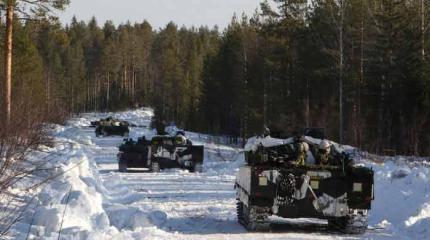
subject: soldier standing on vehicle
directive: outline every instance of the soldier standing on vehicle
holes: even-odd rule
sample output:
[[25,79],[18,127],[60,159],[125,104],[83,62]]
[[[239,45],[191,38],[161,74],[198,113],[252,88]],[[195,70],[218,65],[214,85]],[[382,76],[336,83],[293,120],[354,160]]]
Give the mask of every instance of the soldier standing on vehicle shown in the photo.
[[175,144],[181,146],[183,146],[187,144],[187,140],[184,135],[181,134],[177,134],[175,138]]
[[265,125],[263,128],[263,137],[270,137],[270,129]]
[[304,141],[304,136],[301,136],[296,139],[296,155],[297,153],[296,163],[299,165],[304,166],[306,162],[307,157],[307,153],[309,149],[309,145]]
[[329,141],[325,140],[322,140],[319,145],[318,148],[318,150],[315,155],[315,161],[316,165],[318,165],[325,166],[329,164],[330,153],[331,149],[330,150],[330,145]]
[[155,126],[157,133],[157,135],[165,135],[168,133],[165,130],[166,125],[165,122],[166,121],[156,119],[155,122]]

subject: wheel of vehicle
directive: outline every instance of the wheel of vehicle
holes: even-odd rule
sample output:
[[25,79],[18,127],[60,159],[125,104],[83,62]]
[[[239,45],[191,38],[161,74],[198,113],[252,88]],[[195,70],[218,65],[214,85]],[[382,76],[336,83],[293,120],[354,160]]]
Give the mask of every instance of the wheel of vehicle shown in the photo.
[[128,138],[129,136],[129,132],[124,132],[123,137]]
[[152,164],[151,165],[150,168],[151,172],[160,172],[160,167],[158,162],[154,161],[150,163]]
[[244,215],[243,210],[244,204],[239,200],[241,199],[237,199],[236,209],[237,211],[237,219],[240,224],[244,226],[247,224],[244,221]]
[[245,206],[247,205],[243,205],[243,221],[245,224],[245,228],[249,231],[257,231],[257,223],[255,218],[251,210],[252,206],[250,207]]
[[109,136],[108,135],[107,131],[104,129],[102,131],[102,135],[105,137]]
[[269,231],[270,229],[270,223],[267,222],[268,216],[267,214],[258,212],[257,208],[251,205],[250,207],[246,206],[244,203],[239,200],[238,199],[237,206],[237,214],[238,222],[242,225],[249,231]]

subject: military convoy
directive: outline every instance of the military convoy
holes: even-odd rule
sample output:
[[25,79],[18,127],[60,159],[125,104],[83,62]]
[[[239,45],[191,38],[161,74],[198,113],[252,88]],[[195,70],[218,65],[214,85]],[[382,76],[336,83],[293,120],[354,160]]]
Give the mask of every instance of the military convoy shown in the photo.
[[[350,157],[339,145],[324,139],[324,132],[320,129],[305,129],[302,133],[286,139],[270,137],[270,131],[265,131],[265,136],[249,138],[245,147],[245,155],[246,165],[241,167],[236,175],[235,187],[237,195],[237,221],[250,231],[265,231],[270,229],[269,216],[275,216],[286,218],[318,218],[328,220],[328,228],[347,233],[363,233],[367,228],[367,215],[374,197],[374,173],[372,169],[355,165]],[[163,169],[172,168],[178,168],[187,169],[191,172],[202,172],[204,146],[195,145],[185,137],[185,132],[177,132],[176,136],[171,136],[157,128],[159,134],[149,139],[142,137],[135,141],[131,139],[125,139],[123,144],[119,146],[118,165],[120,172],[125,172],[131,168],[145,168],[153,172],[158,172]],[[96,129],[96,136],[118,135],[127,137],[129,132],[129,123],[108,117],[91,123]]]
[[338,145],[331,142],[306,136],[283,139],[277,139],[268,137],[256,137],[249,139],[245,149],[246,166],[241,167],[237,175],[235,186],[237,193],[237,216],[239,223],[251,231],[264,231],[270,229],[269,217],[273,215],[285,218],[314,218],[327,219],[329,228],[348,233],[363,233],[367,228],[367,214],[371,207],[371,202],[374,198],[374,182],[373,177],[374,173],[371,169],[360,166],[354,166],[351,158]]
[[204,147],[202,146],[194,145],[189,139],[185,138],[184,133],[179,133],[175,136],[165,135],[160,135],[154,136],[150,141],[143,137],[138,139],[138,141],[134,141],[130,139],[126,139],[124,143],[119,148],[118,161],[119,171],[124,172],[129,168],[146,168],[153,172],[158,172],[163,169],[172,168],[178,168],[187,169],[191,172],[202,172],[202,168],[204,152]]
[[95,133],[97,137],[102,136],[104,137],[109,136],[115,135],[119,136],[128,137],[129,135],[129,128],[130,124],[128,122],[115,119],[111,117],[107,117],[109,118],[98,120],[100,121],[95,121],[91,122],[91,127],[95,127]]

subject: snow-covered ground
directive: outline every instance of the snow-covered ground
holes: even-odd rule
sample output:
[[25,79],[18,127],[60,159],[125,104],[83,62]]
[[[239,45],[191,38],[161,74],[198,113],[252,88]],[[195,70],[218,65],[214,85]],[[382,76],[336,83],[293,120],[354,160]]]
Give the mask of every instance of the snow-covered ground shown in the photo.
[[171,170],[154,173],[139,171],[121,173],[117,171],[116,155],[122,139],[118,137],[95,138],[94,129],[87,127],[91,121],[111,115],[131,122],[139,126],[131,129],[130,137],[136,138],[140,136],[155,134],[148,128],[153,112],[149,109],[141,109],[132,111],[109,114],[87,114],[79,118],[70,120],[66,126],[56,126],[53,134],[57,142],[56,146],[46,149],[57,156],[51,165],[56,167],[41,173],[41,177],[58,174],[59,176],[42,188],[22,220],[12,228],[10,238],[19,239],[43,239],[57,239],[61,228],[61,239],[392,239],[430,239],[430,175],[429,164],[421,159],[414,160],[398,157],[386,160],[384,164],[378,164],[366,159],[374,156],[357,154],[358,161],[375,169],[375,199],[369,218],[369,230],[363,235],[345,235],[327,231],[324,221],[307,219],[291,220],[273,219],[274,225],[271,233],[248,233],[236,220],[234,181],[239,166],[244,163],[244,157],[241,149],[224,145],[211,143],[209,136],[193,133],[188,133],[192,140],[205,145],[204,173],[190,173],[186,170]]

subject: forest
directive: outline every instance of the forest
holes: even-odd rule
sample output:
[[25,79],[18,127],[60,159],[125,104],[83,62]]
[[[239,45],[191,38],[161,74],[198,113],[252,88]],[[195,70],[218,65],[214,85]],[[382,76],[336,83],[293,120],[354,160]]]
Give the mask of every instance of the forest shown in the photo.
[[[16,19],[14,23],[12,109],[22,115],[28,108],[52,112],[64,111],[71,115],[92,111],[112,111],[143,106],[154,106],[158,118],[188,130],[245,138],[262,133],[265,126],[276,132],[288,134],[305,127],[323,128],[328,138],[376,153],[383,153],[393,149],[397,154],[430,155],[430,33],[430,0],[274,0],[274,4],[264,1],[252,16],[234,15],[227,29],[179,26],[172,22],[160,29],[154,29],[149,22],[133,23],[129,22],[116,26],[110,21],[99,24],[95,18],[86,23],[75,18],[65,26],[57,20],[47,19],[39,21]],[[0,23],[0,40],[4,43],[5,23]],[[1,48],[0,63],[2,73],[5,59]]]

